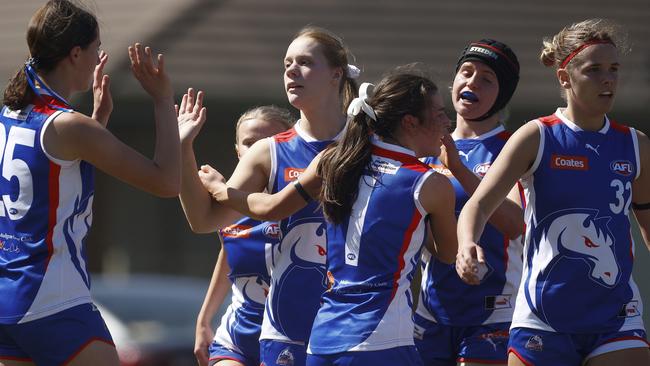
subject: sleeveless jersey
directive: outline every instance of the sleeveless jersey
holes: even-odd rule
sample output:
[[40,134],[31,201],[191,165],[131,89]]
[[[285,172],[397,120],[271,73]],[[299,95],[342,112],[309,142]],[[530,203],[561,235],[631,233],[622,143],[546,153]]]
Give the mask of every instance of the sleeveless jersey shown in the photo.
[[[320,298],[327,285],[325,265],[327,243],[325,221],[319,203],[314,201],[294,214],[280,221],[282,240],[274,249],[275,260],[262,328],[261,339],[276,340],[304,344],[308,341],[313,321],[320,304]],[[269,139],[272,167],[268,190],[271,194],[278,192],[297,178],[319,152],[325,149],[332,141],[318,141],[305,133],[297,122],[293,128]]]
[[328,225],[328,275],[330,288],[323,296],[323,304],[316,317],[309,344],[308,352],[314,354],[331,354],[350,351],[371,351],[413,345],[412,299],[410,285],[416,270],[421,249],[426,233],[427,213],[419,201],[420,188],[427,177],[435,172],[419,161],[410,150],[374,139],[370,167],[362,176],[358,184],[359,190],[349,218],[339,225]]
[[[422,256],[422,287],[416,313],[424,318],[441,324],[455,326],[473,326],[511,321],[522,269],[522,254],[523,246],[520,238],[513,240],[506,237],[488,222],[479,242],[485,253],[488,270],[478,286],[465,284],[456,273],[455,266],[440,262],[425,249]],[[482,178],[496,158],[510,135],[501,125],[491,131],[475,138],[455,140],[461,162],[475,174]],[[447,176],[454,187],[456,198],[455,210],[457,218],[469,197],[461,184],[437,158],[430,157],[425,160],[433,169]]]
[[633,182],[640,174],[639,152],[636,132],[630,128],[605,119],[604,127],[599,131],[584,131],[569,120],[559,110],[553,115],[535,120],[540,132],[540,143],[535,163],[522,179],[527,200],[526,214],[527,229],[524,253],[524,270],[511,327],[523,327],[568,333],[599,333],[643,329],[641,300],[638,289],[631,276],[634,256],[634,247],[629,218]]
[[41,318],[90,301],[90,280],[86,264],[84,242],[92,220],[92,204],[94,192],[93,167],[84,161],[62,161],[51,156],[43,149],[43,130],[61,113],[72,112],[64,102],[41,91],[41,96],[35,98],[34,104],[16,112],[3,106],[0,118],[0,165],[2,173],[0,180],[0,266],[0,324],[17,324]]
[[217,343],[244,354],[243,350],[259,350],[259,338],[264,311],[264,305],[268,291],[273,263],[273,246],[278,243],[281,235],[278,224],[273,222],[263,222],[246,217],[234,224],[221,230],[220,234],[230,270],[228,276],[232,283],[232,298],[231,303],[223,317],[214,339]]

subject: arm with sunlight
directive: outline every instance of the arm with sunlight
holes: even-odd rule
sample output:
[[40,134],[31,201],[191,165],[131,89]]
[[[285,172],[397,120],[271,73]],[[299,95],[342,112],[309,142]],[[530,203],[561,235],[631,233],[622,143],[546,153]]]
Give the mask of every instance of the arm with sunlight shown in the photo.
[[[289,184],[280,191],[274,194],[255,192],[249,192],[231,187],[225,183],[223,176],[212,167],[204,164],[199,172],[199,177],[205,188],[212,196],[215,201],[231,208],[247,216],[264,221],[275,221],[284,219],[307,205],[305,198],[299,193],[294,184]],[[312,199],[319,196],[321,184],[321,179],[317,174],[317,167],[321,157],[320,153],[310,164],[297,180]]]
[[456,263],[456,269],[461,279],[470,284],[479,284],[479,279],[476,275],[479,270],[478,266],[485,263],[483,251],[478,242],[489,219],[493,213],[509,193],[517,181],[532,165],[536,157],[540,139],[539,130],[536,122],[530,122],[519,129],[508,141],[486,175],[481,182],[462,210],[460,215],[457,229],[459,245]]
[[433,256],[442,262],[449,264],[454,263],[457,251],[456,221],[455,214],[455,193],[451,183],[447,178],[437,173],[433,173],[423,184],[420,194],[420,201],[423,207],[430,215],[430,227],[433,240],[433,248],[429,248]]
[[[523,234],[524,228],[523,211],[518,186],[515,184],[508,196],[501,203],[487,221],[508,238],[517,238]],[[446,134],[442,140],[443,144],[441,150],[440,160],[460,183],[468,196],[472,196],[482,180],[465,166],[460,159],[455,143],[450,135]]]

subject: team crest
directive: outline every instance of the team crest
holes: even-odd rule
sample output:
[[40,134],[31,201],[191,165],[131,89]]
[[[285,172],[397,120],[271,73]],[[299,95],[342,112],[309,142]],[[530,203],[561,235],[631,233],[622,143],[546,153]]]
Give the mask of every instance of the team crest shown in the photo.
[[289,348],[285,348],[278,356],[279,357],[275,360],[277,365],[288,366],[293,366],[295,361],[294,362],[294,357],[290,349]]
[[539,335],[534,335],[529,338],[525,345],[525,348],[532,351],[543,351],[543,341],[541,336]]

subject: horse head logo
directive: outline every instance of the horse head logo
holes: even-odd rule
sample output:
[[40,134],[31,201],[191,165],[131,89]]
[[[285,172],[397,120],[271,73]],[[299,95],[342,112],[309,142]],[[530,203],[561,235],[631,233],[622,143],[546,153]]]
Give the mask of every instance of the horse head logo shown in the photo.
[[565,213],[552,219],[547,229],[542,231],[542,240],[547,242],[554,246],[553,251],[561,256],[574,259],[584,259],[590,267],[590,275],[593,280],[606,287],[612,287],[617,284],[620,271],[613,248],[614,239],[608,227],[609,217],[597,217],[598,210],[583,209],[576,212]]

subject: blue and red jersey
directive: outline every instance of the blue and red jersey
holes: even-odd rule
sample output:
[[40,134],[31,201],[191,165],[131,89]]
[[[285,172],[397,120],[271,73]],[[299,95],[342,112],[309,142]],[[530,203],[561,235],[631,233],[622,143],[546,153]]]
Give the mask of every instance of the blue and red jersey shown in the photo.
[[[261,339],[273,340],[306,344],[317,312],[320,305],[320,298],[327,285],[325,265],[327,249],[327,241],[325,221],[322,211],[317,202],[311,202],[304,208],[279,222],[282,239],[274,250],[274,263],[270,287],[262,329]],[[298,178],[317,154],[326,148],[333,141],[319,141],[308,135],[297,122],[292,129],[270,138],[271,170],[268,192],[276,193]]]
[[350,217],[339,224],[328,224],[328,248],[327,257],[330,288],[323,296],[323,304],[316,317],[309,344],[309,354],[331,354],[350,351],[371,351],[413,345],[413,323],[411,318],[412,298],[410,288],[426,233],[428,214],[420,204],[419,195],[423,183],[430,174],[435,174],[428,166],[420,162],[410,150],[374,139],[370,167],[363,174],[358,184],[358,196],[352,207]]
[[[421,293],[416,313],[428,320],[451,326],[474,326],[511,321],[522,269],[522,244],[519,237],[514,240],[505,236],[493,226],[488,223],[479,241],[486,257],[487,272],[479,285],[469,285],[462,281],[456,272],[454,265],[442,263],[425,250],[422,257],[423,272]],[[462,163],[477,176],[483,177],[502,149],[510,135],[501,125],[476,138],[454,139]],[[456,198],[455,210],[457,218],[469,197],[461,184],[437,158],[430,157],[425,160],[433,169],[447,176],[454,187]]]
[[0,193],[2,197],[0,204],[0,324],[16,324],[38,319],[81,304],[90,302],[90,279],[86,264],[84,242],[92,221],[92,205],[94,193],[93,166],[81,160],[67,161],[57,159],[48,154],[43,147],[43,133],[46,127],[62,113],[73,112],[64,101],[42,91],[34,103],[17,112],[3,106],[0,117],[0,171]]
[[221,323],[215,334],[215,341],[221,345],[255,359],[259,359],[259,339],[264,312],[264,306],[268,292],[273,265],[274,247],[280,240],[281,234],[278,223],[272,222],[263,222],[246,217],[236,223],[221,230],[220,234],[230,270],[228,276],[232,283],[232,299],[231,304],[222,318]]
[[632,201],[632,184],[640,173],[639,151],[636,131],[605,118],[604,125],[599,131],[585,131],[570,121],[559,108],[555,114],[535,120],[540,132],[540,143],[535,162],[522,179],[527,201],[526,213],[527,229],[524,253],[524,270],[512,326],[570,333],[600,333],[643,329],[641,296],[632,278],[632,267],[634,259],[634,245],[630,227],[630,205]]

